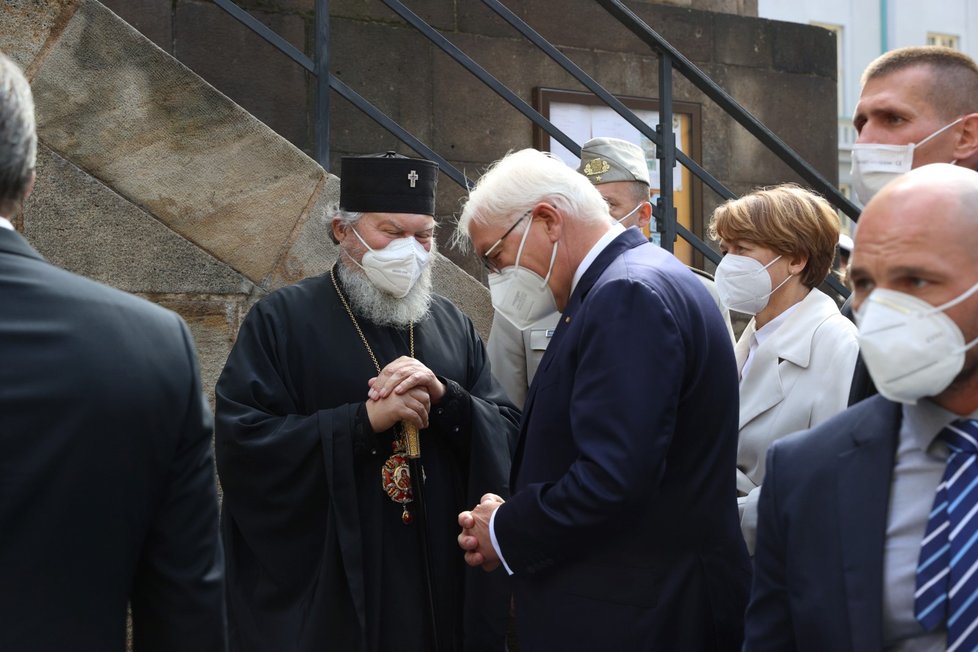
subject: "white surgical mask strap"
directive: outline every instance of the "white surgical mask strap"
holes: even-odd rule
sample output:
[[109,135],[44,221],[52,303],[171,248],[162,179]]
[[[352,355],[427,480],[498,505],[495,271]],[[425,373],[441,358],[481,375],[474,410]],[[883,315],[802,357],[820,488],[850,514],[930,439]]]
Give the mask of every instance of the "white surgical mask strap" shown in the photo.
[[555,241],[553,245],[551,258],[550,261],[548,271],[544,280],[544,285],[547,285],[551,276],[553,270],[555,259],[557,253],[557,249],[558,241]]
[[355,259],[353,257],[345,248],[341,248],[341,251],[348,257],[350,261],[365,271],[367,270],[362,264]]
[[[793,275],[789,271],[789,275],[780,283],[769,292],[763,296],[765,297],[770,297],[771,296],[791,279]],[[778,255],[776,258],[763,267],[760,271],[765,271],[772,265],[784,256]]]
[[788,276],[780,283],[769,293],[765,296],[770,296],[774,294],[777,290],[788,282],[793,276],[789,271]]
[[351,224],[350,229],[363,245],[371,252],[376,251],[369,246],[352,225]]
[[962,121],[963,117],[959,117],[959,118],[937,130],[917,143],[916,142],[916,147],[919,147],[942,133],[957,124]]
[[938,312],[942,312],[961,303],[966,300],[978,291],[978,283],[975,283],[973,286],[957,297],[939,306],[935,306],[930,310],[925,313],[926,316]]
[[514,264],[514,267],[519,267],[519,264],[522,254],[528,235],[528,233],[531,227],[533,222],[533,218],[531,213],[529,222],[525,228],[521,238]]
[[621,223],[633,215],[641,206],[648,202],[641,202],[637,205],[623,217],[615,221],[619,224]]

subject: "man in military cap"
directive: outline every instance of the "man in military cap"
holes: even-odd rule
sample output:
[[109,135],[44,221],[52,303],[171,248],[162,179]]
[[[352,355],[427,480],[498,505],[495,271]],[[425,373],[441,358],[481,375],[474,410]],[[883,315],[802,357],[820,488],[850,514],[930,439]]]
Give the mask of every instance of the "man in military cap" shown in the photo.
[[[639,145],[617,138],[596,137],[583,144],[579,170],[598,190],[607,203],[611,217],[626,228],[634,226],[647,233],[652,213],[650,201],[650,179],[645,154]],[[503,386],[509,396],[518,406],[522,406],[536,370],[555,331],[560,314],[555,311],[527,328],[521,329],[497,313],[493,323],[487,347],[494,375]],[[690,268],[708,290],[723,315],[732,343],[734,339],[729,312],[720,304],[714,281],[710,275],[694,268]]]
[[[447,300],[432,293],[431,262],[435,247],[434,194],[438,168],[433,162],[388,155],[343,158],[339,208],[332,217],[331,236],[339,245],[339,259],[329,272],[280,290],[257,302],[245,320],[216,389],[218,469],[224,490],[223,523],[227,551],[230,642],[232,650],[502,650],[508,601],[497,585],[506,577],[470,575],[455,547],[456,513],[488,491],[504,491],[509,471],[509,440],[515,438],[519,414],[491,378],[483,347],[470,320]],[[421,467],[409,461],[412,429],[420,430]]]

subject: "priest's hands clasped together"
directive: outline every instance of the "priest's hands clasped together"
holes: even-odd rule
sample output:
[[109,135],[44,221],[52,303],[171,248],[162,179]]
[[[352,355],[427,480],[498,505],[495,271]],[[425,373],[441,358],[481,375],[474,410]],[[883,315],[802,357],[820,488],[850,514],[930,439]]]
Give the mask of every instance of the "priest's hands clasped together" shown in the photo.
[[480,504],[476,506],[470,511],[459,513],[458,522],[462,530],[458,537],[459,546],[465,551],[464,557],[467,564],[471,566],[480,566],[486,571],[492,571],[499,566],[500,560],[491,542],[490,529],[490,519],[497,508],[505,502],[500,496],[488,492],[480,500]]
[[366,407],[371,426],[375,432],[381,432],[390,428],[400,421],[406,421],[422,429],[428,427],[428,415],[432,405],[438,404],[445,394],[446,390],[444,385],[431,370],[415,358],[402,356],[384,367],[379,375],[367,381],[370,388]]

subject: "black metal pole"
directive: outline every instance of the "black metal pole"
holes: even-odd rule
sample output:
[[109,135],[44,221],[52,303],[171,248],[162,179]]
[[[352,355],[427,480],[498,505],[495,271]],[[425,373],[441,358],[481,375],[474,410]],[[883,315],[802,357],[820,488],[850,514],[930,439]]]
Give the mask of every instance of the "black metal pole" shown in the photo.
[[315,114],[315,159],[324,169],[329,170],[330,138],[330,111],[329,56],[329,0],[317,0],[315,8],[315,77],[316,83]]
[[676,161],[675,140],[673,128],[672,79],[672,58],[664,52],[659,55],[659,88],[660,102],[658,131],[661,146],[657,148],[657,156],[660,160],[659,171],[659,186],[660,192],[657,204],[657,228],[661,234],[661,247],[673,253],[676,239],[676,213],[674,205],[674,192],[673,175]]
[[834,186],[806,162],[791,148],[737,102],[715,82],[676,49],[619,0],[595,0],[638,37],[658,53],[669,54],[677,71],[685,77],[806,181],[833,204],[854,220],[858,220],[860,210]]

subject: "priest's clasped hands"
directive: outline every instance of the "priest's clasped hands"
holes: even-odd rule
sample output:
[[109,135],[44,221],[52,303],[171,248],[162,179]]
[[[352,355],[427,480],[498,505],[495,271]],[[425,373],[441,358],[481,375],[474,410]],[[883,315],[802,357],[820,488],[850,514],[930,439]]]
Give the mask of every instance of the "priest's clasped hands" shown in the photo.
[[406,421],[421,429],[428,427],[428,415],[433,404],[437,405],[447,392],[445,386],[432,371],[415,358],[403,356],[390,363],[382,369],[379,375],[368,380],[369,392],[366,407],[371,426],[375,432],[381,432],[390,428],[400,421]]
[[501,497],[495,494],[488,493],[482,496],[479,504],[471,510],[459,513],[458,522],[462,530],[458,537],[459,546],[465,551],[464,557],[466,562],[471,566],[480,566],[487,571],[492,571],[499,566],[500,560],[491,542],[489,524],[493,512],[505,502]]

